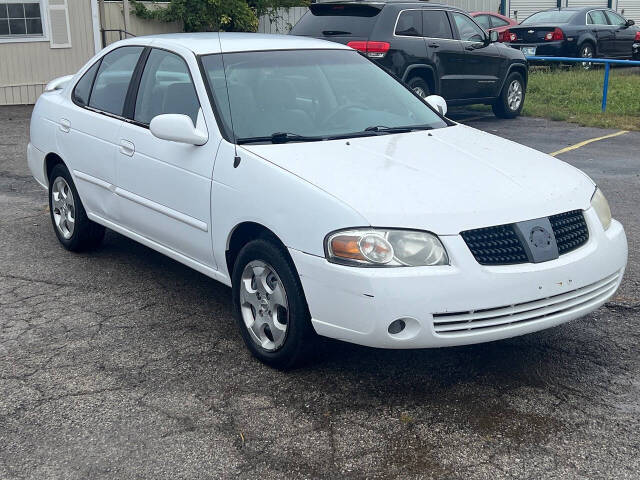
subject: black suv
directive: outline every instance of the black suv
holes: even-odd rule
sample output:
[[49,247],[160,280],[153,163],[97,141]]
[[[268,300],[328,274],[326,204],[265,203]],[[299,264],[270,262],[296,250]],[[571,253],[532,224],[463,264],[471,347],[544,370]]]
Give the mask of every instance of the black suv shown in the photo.
[[513,118],[520,113],[523,106],[528,74],[528,62],[520,51],[495,42],[495,33],[493,39],[463,10],[447,6],[430,4],[420,1],[399,1],[389,0],[385,2],[375,1],[348,1],[311,4],[310,9],[291,30],[292,35],[310,36],[346,44],[360,51],[408,84],[418,95],[425,97],[431,94],[441,95],[452,105],[475,104],[490,104],[498,117]]

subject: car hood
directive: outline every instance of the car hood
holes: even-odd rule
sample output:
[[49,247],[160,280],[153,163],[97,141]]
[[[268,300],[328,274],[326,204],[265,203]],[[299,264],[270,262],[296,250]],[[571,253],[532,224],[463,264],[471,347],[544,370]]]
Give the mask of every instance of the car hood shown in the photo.
[[281,167],[332,195],[360,213],[372,226],[423,229],[442,235],[455,235],[464,230],[538,218],[576,209],[588,209],[595,185],[584,173],[559,160],[524,146],[462,125],[457,125],[437,130],[319,142],[258,145],[244,145],[243,148]]

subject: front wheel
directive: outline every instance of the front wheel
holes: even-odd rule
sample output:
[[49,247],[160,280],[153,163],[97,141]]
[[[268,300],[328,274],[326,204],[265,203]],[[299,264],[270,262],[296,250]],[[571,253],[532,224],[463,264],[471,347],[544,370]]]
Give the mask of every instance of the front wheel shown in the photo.
[[310,321],[310,316],[300,281],[292,261],[283,247],[270,240],[260,239],[250,242],[242,248],[236,260],[232,277],[232,292],[234,311],[239,328],[246,345],[252,354],[264,363],[276,368],[287,369],[300,364],[309,357],[315,347],[315,333]]
[[520,115],[523,108],[525,96],[525,89],[522,75],[516,72],[512,72],[508,77],[499,96],[493,104],[493,111],[496,116],[502,118],[514,118]]

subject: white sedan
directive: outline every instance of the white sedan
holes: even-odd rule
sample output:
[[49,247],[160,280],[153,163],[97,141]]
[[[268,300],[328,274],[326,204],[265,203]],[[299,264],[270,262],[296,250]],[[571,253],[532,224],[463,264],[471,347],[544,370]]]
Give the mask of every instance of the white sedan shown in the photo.
[[359,344],[387,348],[439,347],[492,341],[552,327],[587,314],[602,305],[618,289],[627,262],[627,243],[622,225],[612,218],[606,199],[587,174],[547,155],[446,119],[446,104],[440,96],[423,99],[357,52],[343,45],[307,38],[250,34],[212,33],[140,37],[117,42],[95,56],[76,75],[53,81],[38,100],[32,115],[28,162],[35,179],[48,190],[52,223],[61,245],[74,252],[99,245],[106,226],[232,287],[233,306],[243,338],[254,356],[275,367],[289,368],[308,355],[317,334]]

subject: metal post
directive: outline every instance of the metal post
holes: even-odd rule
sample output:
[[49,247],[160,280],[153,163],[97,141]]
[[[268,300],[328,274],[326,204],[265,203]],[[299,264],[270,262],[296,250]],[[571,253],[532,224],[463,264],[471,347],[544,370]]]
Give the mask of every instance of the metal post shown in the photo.
[[607,101],[608,89],[609,79],[610,67],[610,63],[606,62],[608,63],[605,63],[604,84],[603,89],[602,108],[602,112],[606,112]]
[[106,42],[105,21],[106,23],[105,17],[105,11],[104,0],[98,0],[99,12],[99,16],[100,28],[102,43],[102,48],[106,48]]
[[130,11],[129,0],[123,0],[123,9],[124,23],[125,39],[127,35],[128,34],[126,33],[130,31]]

